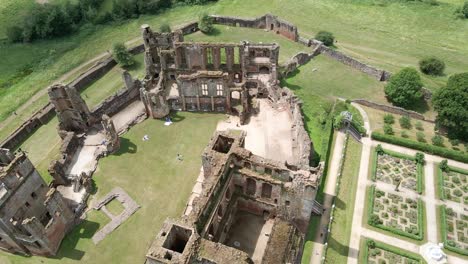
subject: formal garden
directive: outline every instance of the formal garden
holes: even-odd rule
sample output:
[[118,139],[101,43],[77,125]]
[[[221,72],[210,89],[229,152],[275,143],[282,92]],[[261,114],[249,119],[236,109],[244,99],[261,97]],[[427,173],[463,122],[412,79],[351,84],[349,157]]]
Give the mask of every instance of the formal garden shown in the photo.
[[447,165],[447,160],[440,162],[437,174],[438,178],[438,187],[439,197],[443,200],[447,200],[467,205],[468,203],[468,171],[458,168]]
[[424,206],[422,200],[418,199],[406,198],[395,193],[386,192],[378,189],[374,186],[370,186],[368,196],[369,201],[368,208],[368,224],[375,227],[388,231],[395,234],[418,240],[422,240],[424,237]]
[[427,263],[418,255],[393,246],[369,239],[366,239],[363,248],[363,253],[364,251],[362,263],[373,264],[412,264]]
[[421,153],[417,153],[414,157],[398,153],[383,149],[379,144],[373,153],[372,171],[371,176],[373,181],[379,181],[394,185],[397,191],[400,186],[417,192],[422,194],[423,188],[423,171],[424,157]]
[[442,234],[445,248],[456,253],[468,256],[468,214],[463,214],[454,210],[450,207],[442,206],[440,209],[441,214],[442,226]]

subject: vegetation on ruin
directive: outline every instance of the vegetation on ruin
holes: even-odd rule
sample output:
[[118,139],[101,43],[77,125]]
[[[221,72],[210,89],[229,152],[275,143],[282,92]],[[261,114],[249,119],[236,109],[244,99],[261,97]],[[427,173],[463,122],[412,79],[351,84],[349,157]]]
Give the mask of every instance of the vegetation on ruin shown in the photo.
[[201,32],[208,34],[212,33],[214,28],[213,25],[213,19],[206,13],[202,13],[199,17],[198,26]]
[[325,263],[345,263],[347,259],[349,248],[342,245],[349,245],[350,240],[354,207],[359,170],[362,146],[352,138],[349,138],[347,144],[348,144],[343,165],[342,173],[340,179],[340,187],[335,199],[336,205],[334,211],[329,242],[326,253],[326,259]]
[[332,33],[327,31],[320,31],[315,35],[315,39],[319,40],[319,41],[323,42],[324,45],[329,46],[333,46],[335,39]]
[[164,22],[164,23],[160,25],[159,30],[161,32],[168,33],[172,31],[170,25],[166,22]]

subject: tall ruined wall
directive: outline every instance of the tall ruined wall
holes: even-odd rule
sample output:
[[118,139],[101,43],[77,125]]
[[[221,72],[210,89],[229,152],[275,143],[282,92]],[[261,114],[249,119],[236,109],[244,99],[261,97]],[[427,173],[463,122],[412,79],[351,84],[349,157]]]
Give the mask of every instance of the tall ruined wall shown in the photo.
[[98,105],[92,109],[91,115],[99,120],[104,114],[111,116],[117,113],[124,108],[137,99],[139,94],[138,85],[136,83],[132,89],[123,88],[112,95],[108,97]]
[[71,163],[75,153],[81,146],[83,142],[83,138],[78,138],[74,132],[68,132],[65,137],[62,141],[60,149],[60,154],[58,159],[51,162],[48,169],[49,174],[54,178],[54,185],[61,185],[68,184],[70,181],[66,174],[68,168]]

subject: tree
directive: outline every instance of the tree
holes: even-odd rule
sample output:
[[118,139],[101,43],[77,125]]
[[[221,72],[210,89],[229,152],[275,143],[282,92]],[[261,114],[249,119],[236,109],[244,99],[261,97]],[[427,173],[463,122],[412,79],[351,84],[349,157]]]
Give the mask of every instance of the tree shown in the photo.
[[199,20],[198,26],[201,31],[206,34],[208,34],[212,33],[214,28],[213,25],[213,18],[208,15],[209,14],[204,13],[200,15]]
[[385,114],[384,117],[384,123],[387,124],[393,124],[394,122],[394,116],[391,114]]
[[417,164],[421,164],[424,165],[425,161],[425,155],[423,153],[419,152],[418,151],[415,155],[415,161]]
[[418,73],[415,69],[411,68],[405,68],[391,77],[388,83],[385,87],[385,94],[394,104],[398,106],[407,107],[413,104],[421,99],[423,95],[421,91],[422,87],[422,82],[420,77]]
[[126,67],[130,66],[134,64],[134,61],[132,56],[127,50],[124,44],[122,43],[114,43],[113,48],[113,56],[116,61],[121,65],[124,67]]
[[451,171],[450,170],[450,168],[449,168],[447,159],[445,159],[441,161],[439,165],[439,167],[442,171],[447,172]]
[[401,117],[399,120],[400,126],[405,129],[411,129],[412,126],[410,117],[406,115],[402,116]]
[[468,85],[468,72],[465,73],[455,74],[450,77],[445,88],[442,88],[436,91],[433,97],[433,105],[438,114],[436,119],[437,125],[446,127],[451,138],[459,138],[465,141],[468,140]]
[[164,32],[168,33],[171,32],[171,29],[169,24],[165,22],[161,24],[159,28],[160,32]]
[[385,134],[389,135],[393,135],[394,133],[394,132],[391,125],[389,124],[384,124],[384,125],[383,129]]
[[441,136],[436,134],[436,135],[433,136],[431,140],[433,145],[443,147],[444,145],[444,140]]
[[382,146],[380,145],[382,144],[378,144],[376,147],[376,153],[379,155],[383,155],[385,152]]
[[333,46],[334,41],[334,37],[332,33],[327,31],[320,31],[316,34],[315,39],[316,39],[324,43],[324,45],[329,46]]
[[422,72],[429,75],[442,75],[444,71],[445,67],[445,63],[441,60],[435,57],[428,57],[419,61],[419,65],[421,72]]

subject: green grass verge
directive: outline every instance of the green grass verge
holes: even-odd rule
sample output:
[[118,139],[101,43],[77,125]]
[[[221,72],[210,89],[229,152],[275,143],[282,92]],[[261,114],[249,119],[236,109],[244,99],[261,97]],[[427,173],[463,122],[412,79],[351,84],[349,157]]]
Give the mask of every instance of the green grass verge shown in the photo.
[[377,248],[383,250],[388,251],[401,256],[417,262],[423,264],[428,263],[420,255],[400,248],[374,240],[366,238],[367,239],[361,239],[362,243],[361,244],[361,248],[363,251],[363,256],[360,263],[364,263],[367,264],[368,262],[369,247],[368,244],[372,240],[375,244],[375,248]]
[[[64,240],[57,256],[53,258],[25,257],[0,252],[0,263],[16,263],[20,264],[53,263],[67,264],[72,263],[143,263],[146,252],[155,235],[161,227],[164,220],[168,217],[175,218],[181,216],[199,172],[201,164],[201,154],[216,127],[218,121],[226,117],[220,114],[180,112],[173,116],[174,124],[168,127],[164,125],[164,121],[149,119],[135,126],[128,132],[121,137],[121,147],[119,151],[100,160],[97,170],[93,176],[98,189],[95,198],[100,199],[115,187],[122,187],[141,207],[138,211],[96,246],[90,238],[108,219],[107,217],[96,219],[95,216],[103,213],[98,211],[91,211],[84,223],[76,227]],[[181,163],[176,157],[177,153],[183,154],[184,159]],[[141,141],[144,134],[149,135],[150,141]],[[173,194],[177,189],[177,195]]]
[[116,199],[114,199],[105,205],[106,208],[112,215],[117,216],[121,214],[124,211],[125,207]]
[[376,186],[374,184],[368,188],[367,199],[367,205],[368,203],[367,212],[367,224],[374,227],[390,232],[392,234],[409,238],[416,240],[421,241],[425,239],[425,213],[424,204],[422,200],[418,198],[418,228],[419,232],[418,235],[412,234],[392,227],[386,226],[382,224],[375,224],[370,221],[373,214],[374,199]]
[[352,226],[352,222],[357,185],[362,147],[362,145],[350,137],[347,142],[347,148],[345,154],[345,158],[340,179],[339,190],[335,199],[335,208],[333,212],[333,220],[331,226],[331,232],[329,236],[328,245],[325,255],[326,259],[325,263],[346,263],[349,250],[348,246],[349,244]]
[[124,85],[122,77],[122,68],[116,66],[110,70],[110,71],[100,78],[93,82],[79,93],[85,101],[90,109],[92,109],[109,96],[124,88]]

